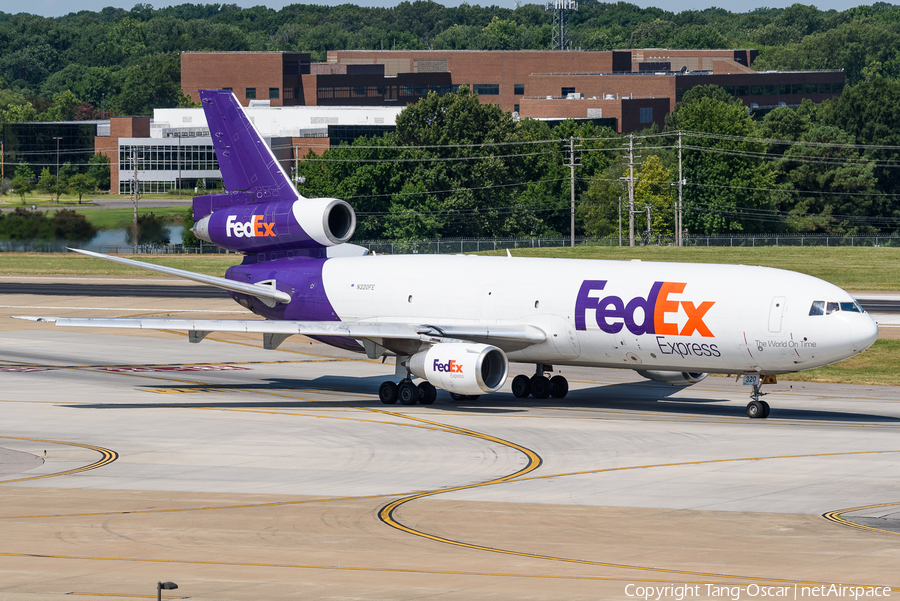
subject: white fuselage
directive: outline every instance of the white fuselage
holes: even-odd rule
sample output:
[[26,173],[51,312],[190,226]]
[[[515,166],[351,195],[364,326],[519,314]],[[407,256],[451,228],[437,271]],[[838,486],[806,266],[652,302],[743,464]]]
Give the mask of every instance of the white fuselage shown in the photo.
[[[756,372],[775,374],[804,370],[840,361],[866,349],[877,337],[877,326],[845,290],[808,275],[770,268],[729,265],[465,256],[404,255],[331,259],[325,262],[322,276],[327,297],[342,321],[391,322],[433,324],[533,325],[546,332],[545,342],[507,353],[511,361],[656,370],[725,373]],[[847,308],[822,315],[809,315],[815,300]]]

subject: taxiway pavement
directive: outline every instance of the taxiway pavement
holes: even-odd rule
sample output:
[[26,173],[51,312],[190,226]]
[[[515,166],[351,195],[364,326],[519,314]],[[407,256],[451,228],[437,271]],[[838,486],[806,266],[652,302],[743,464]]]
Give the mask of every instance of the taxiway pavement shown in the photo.
[[[122,316],[247,317],[228,299],[3,295],[0,303],[0,599],[126,598],[154,594],[157,581],[175,581],[180,587],[165,598],[216,599],[634,599],[638,587],[691,586],[687,599],[755,598],[784,591],[786,597],[828,584],[890,587],[890,597],[900,594],[900,388],[781,382],[770,389],[771,418],[751,421],[744,414],[747,390],[730,379],[711,377],[695,387],[677,389],[645,381],[628,371],[561,368],[573,389],[565,401],[517,399],[507,392],[455,403],[443,392],[433,406],[381,405],[376,389],[394,367],[293,337],[277,351],[264,351],[255,336],[213,334],[196,346],[179,333],[65,328],[8,319],[13,314]],[[662,590],[661,598],[678,598],[678,589]],[[531,370],[515,364],[513,374]]]

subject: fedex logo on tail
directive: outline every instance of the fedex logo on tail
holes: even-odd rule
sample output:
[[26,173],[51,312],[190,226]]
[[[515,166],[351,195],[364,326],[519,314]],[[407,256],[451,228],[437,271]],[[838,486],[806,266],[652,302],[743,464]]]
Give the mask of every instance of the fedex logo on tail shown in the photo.
[[274,222],[270,223],[263,221],[264,215],[253,215],[251,220],[246,222],[237,222],[237,217],[231,214],[226,221],[226,234],[229,238],[233,236],[238,237],[275,237]]
[[[714,306],[714,301],[704,301],[698,305],[691,301],[669,298],[683,293],[687,283],[671,282],[654,282],[647,297],[636,297],[626,301],[617,296],[611,295],[603,297],[592,296],[593,292],[602,291],[607,284],[607,280],[584,280],[576,297],[575,314],[576,330],[586,330],[586,318],[588,310],[594,310],[596,322],[599,328],[605,332],[615,334],[625,328],[634,335],[649,334],[691,336],[696,333],[703,337],[715,337],[704,322],[704,316]],[[674,315],[682,311],[688,318],[681,330],[674,321]],[[637,323],[636,314],[640,315],[641,322]]]

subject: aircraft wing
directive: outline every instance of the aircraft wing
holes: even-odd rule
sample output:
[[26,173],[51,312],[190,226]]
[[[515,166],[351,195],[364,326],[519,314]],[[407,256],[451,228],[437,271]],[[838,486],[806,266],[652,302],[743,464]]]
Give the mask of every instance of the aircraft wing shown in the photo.
[[230,332],[263,333],[265,348],[275,348],[287,337],[293,335],[346,337],[381,345],[387,340],[416,340],[438,342],[444,339],[457,339],[496,345],[503,349],[522,348],[545,341],[546,335],[540,328],[527,325],[497,326],[493,325],[461,325],[443,326],[419,324],[324,321],[225,320],[205,319],[63,317],[62,317],[14,316],[14,318],[37,322],[55,323],[59,327],[92,327],[188,331],[191,342],[198,342],[211,332]]

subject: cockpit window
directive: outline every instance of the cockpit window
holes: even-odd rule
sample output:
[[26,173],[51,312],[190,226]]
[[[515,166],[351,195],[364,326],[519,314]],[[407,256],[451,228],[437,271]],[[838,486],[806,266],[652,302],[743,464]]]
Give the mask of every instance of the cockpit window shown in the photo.
[[841,302],[840,307],[841,311],[845,311],[852,312],[862,313],[863,311],[860,305],[856,302]]
[[810,316],[824,315],[825,305],[825,301],[813,301],[809,313]]
[[840,310],[840,303],[828,301],[826,307],[826,315],[829,315]]

